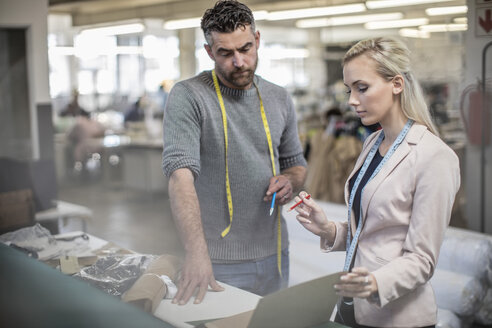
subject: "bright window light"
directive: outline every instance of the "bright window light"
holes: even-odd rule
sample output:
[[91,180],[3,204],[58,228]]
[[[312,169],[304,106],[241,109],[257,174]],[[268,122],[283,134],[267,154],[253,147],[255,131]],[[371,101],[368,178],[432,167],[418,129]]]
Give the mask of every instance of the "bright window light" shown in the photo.
[[77,76],[78,84],[78,88],[79,92],[81,95],[90,94],[94,93],[95,89],[93,81],[93,76],[91,71],[85,70],[83,70],[78,72]]
[[454,0],[378,0],[376,1],[366,1],[365,5],[366,3],[367,8],[372,9],[376,9],[394,7],[404,6],[408,6],[424,4],[433,3],[437,3],[453,1]]
[[360,12],[364,12],[367,8],[362,4],[348,4],[350,5],[333,6],[325,7],[307,8],[294,10],[290,10],[270,12],[267,17],[267,20],[282,20],[302,18],[309,17],[326,16],[343,14]]
[[422,31],[417,29],[411,29],[405,28],[399,30],[399,35],[403,37],[416,38],[430,38],[430,33],[426,31]]
[[111,36],[95,35],[84,33],[75,36],[74,40],[74,44],[75,56],[84,60],[94,59],[102,55],[106,55],[115,51],[114,48],[116,48],[116,36]]
[[162,45],[164,40],[160,39],[153,35],[145,35],[142,40],[143,56],[146,58],[158,58],[162,51]]
[[55,34],[51,33],[49,34],[48,35],[48,47],[53,47],[57,46],[57,38]]
[[344,16],[328,18],[306,19],[297,21],[295,25],[299,28],[308,28],[330,26],[353,25],[357,24],[361,24],[373,21],[392,20],[398,20],[404,17],[402,13],[386,13],[384,14],[356,15],[354,16]]
[[118,46],[114,48],[113,48],[111,53],[108,53],[108,55],[118,54],[125,55],[139,55],[143,54],[143,50],[142,47],[138,46]]
[[103,70],[98,70],[96,74],[96,89],[99,94],[110,93],[114,92],[115,90],[115,80],[113,75],[111,71],[107,69],[101,69]]
[[427,15],[432,16],[446,15],[461,14],[467,13],[468,9],[469,8],[465,5],[463,6],[459,6],[441,7],[427,8],[425,11]]
[[196,59],[198,64],[196,70],[197,68],[197,73],[206,70],[210,70],[214,68],[214,62],[211,60],[206,51],[203,47],[196,49],[195,54]]
[[388,21],[368,22],[363,26],[367,29],[381,29],[398,28],[415,26],[424,25],[429,23],[429,20],[426,18],[416,18],[414,19],[407,19]]
[[468,27],[467,24],[431,24],[429,25],[425,25],[419,26],[419,30],[433,33],[434,32],[440,32],[461,31],[466,31]]
[[131,24],[117,25],[104,27],[92,28],[83,30],[80,34],[89,34],[94,35],[92,34],[103,35],[118,35],[127,34],[138,33],[142,32],[145,28],[143,24],[139,23],[133,23]]
[[65,47],[59,46],[48,47],[49,55],[52,56],[60,55],[65,56],[70,56],[75,54],[75,50],[74,47],[66,46]]

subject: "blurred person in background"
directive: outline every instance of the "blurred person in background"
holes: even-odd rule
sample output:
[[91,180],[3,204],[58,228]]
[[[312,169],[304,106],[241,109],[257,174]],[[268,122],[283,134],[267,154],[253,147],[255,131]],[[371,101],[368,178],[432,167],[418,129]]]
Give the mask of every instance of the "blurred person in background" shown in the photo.
[[124,121],[125,123],[130,122],[137,122],[144,121],[145,117],[145,110],[148,104],[147,105],[147,100],[146,96],[141,96],[125,111],[124,116]]
[[78,102],[78,98],[79,94],[77,90],[73,90],[72,92],[72,96],[71,100],[68,104],[59,114],[60,117],[74,117],[81,116],[88,117],[90,116],[89,112],[88,112],[81,107]]

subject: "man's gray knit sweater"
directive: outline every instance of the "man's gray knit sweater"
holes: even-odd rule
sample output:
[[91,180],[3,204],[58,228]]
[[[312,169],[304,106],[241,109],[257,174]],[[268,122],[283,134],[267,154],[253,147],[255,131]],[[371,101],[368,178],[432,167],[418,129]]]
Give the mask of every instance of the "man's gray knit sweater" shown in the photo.
[[[277,208],[273,216],[269,215],[270,203],[263,200],[273,174],[267,139],[261,116],[259,97],[255,86],[247,90],[233,89],[220,85],[227,116],[228,140],[228,165],[233,207],[233,219],[230,231],[225,237],[221,237],[221,233],[229,224],[225,177],[225,151],[224,134],[221,111],[210,71],[205,71],[193,78],[177,83],[170,93],[164,115],[164,133],[163,170],[168,178],[177,168],[189,168],[195,176],[195,186],[199,199],[202,223],[210,255],[212,262],[245,261],[259,259],[275,254],[277,250]],[[277,175],[284,169],[294,166],[306,166],[298,136],[296,116],[291,98],[285,90],[255,75],[255,82],[259,89],[271,133]],[[282,249],[288,248],[288,237],[285,222],[282,217]]]

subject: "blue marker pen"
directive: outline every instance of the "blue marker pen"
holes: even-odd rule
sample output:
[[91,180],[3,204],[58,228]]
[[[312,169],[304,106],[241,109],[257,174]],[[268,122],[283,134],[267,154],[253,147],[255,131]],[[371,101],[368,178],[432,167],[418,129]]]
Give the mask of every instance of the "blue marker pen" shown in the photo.
[[273,214],[275,201],[276,196],[276,192],[275,191],[272,197],[272,200],[270,210],[270,217]]

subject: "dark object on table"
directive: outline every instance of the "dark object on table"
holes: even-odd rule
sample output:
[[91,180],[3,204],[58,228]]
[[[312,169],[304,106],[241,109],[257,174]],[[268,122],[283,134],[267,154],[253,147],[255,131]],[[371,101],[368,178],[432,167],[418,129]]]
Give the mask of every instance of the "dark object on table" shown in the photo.
[[73,328],[84,327],[116,327],[123,328],[146,327],[150,328],[157,327],[172,328],[172,326],[136,308],[98,290],[72,277],[64,275],[60,272],[5,245],[0,243],[0,288],[1,292],[0,301],[1,314],[0,319],[0,327],[14,327],[61,328],[69,327]]

